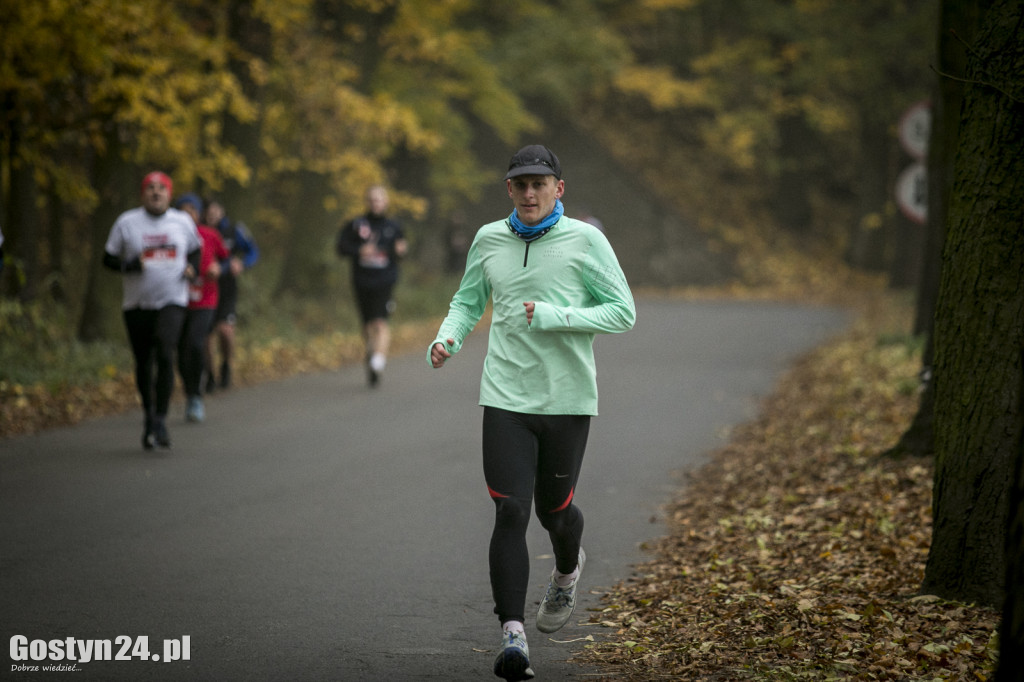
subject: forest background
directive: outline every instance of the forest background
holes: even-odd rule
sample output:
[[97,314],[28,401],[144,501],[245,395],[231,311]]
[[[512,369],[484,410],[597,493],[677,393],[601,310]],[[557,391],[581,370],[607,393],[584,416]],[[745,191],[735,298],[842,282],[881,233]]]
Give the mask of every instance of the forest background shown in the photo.
[[[925,341],[922,349],[909,336],[898,344],[921,356],[922,385],[905,378],[871,383],[907,398],[921,396],[910,427],[889,454],[935,455],[934,495],[902,506],[934,515],[926,567],[914,558],[903,586],[939,598],[998,606],[1006,595],[1000,671],[1024,678],[1024,470],[1021,414],[1021,74],[1024,65],[1024,6],[1018,0],[853,3],[826,0],[564,0],[560,2],[472,3],[458,0],[124,2],[118,0],[44,0],[0,5],[0,216],[6,265],[0,278],[0,437],[119,408],[135,400],[119,311],[120,282],[99,263],[109,226],[122,211],[139,203],[139,179],[160,167],[174,176],[176,189],[221,197],[232,216],[248,223],[264,253],[242,282],[242,379],[259,380],[280,372],[328,368],[362,353],[347,286],[347,268],[335,258],[332,241],[341,221],[360,211],[364,189],[371,183],[388,184],[413,246],[398,297],[398,345],[421,343],[443,312],[474,229],[509,210],[501,178],[505,161],[522,143],[545,142],[563,158],[569,216],[598,215],[635,289],[689,288],[833,302],[881,287],[916,291],[913,333]],[[908,643],[897,625],[890,648],[873,646],[879,678],[905,679],[908,667],[924,672],[936,661],[962,671],[992,670],[992,612],[966,614],[942,602],[944,616],[978,625],[979,632],[951,642]],[[893,199],[893,185],[915,158],[897,139],[909,110],[922,109],[930,96],[935,117],[928,154],[927,226]],[[634,645],[650,604],[676,603],[642,596],[628,600],[622,634],[626,666],[659,659]],[[865,401],[870,351],[830,359],[842,360],[835,381],[813,381],[814,387],[848,386]],[[915,459],[906,473],[916,481],[927,475],[930,459]],[[829,433],[799,414],[793,433]],[[860,485],[828,485],[827,494],[849,489],[851,503],[861,503]],[[789,661],[796,649],[791,636],[772,643]],[[904,514],[923,538],[929,514]],[[684,647],[680,665],[705,666]],[[857,413],[854,399],[827,414]],[[673,554],[652,575],[680,564]],[[848,627],[823,636],[848,640]]]
[[0,283],[0,398],[57,391],[131,371],[119,311],[120,281],[101,267],[102,246],[117,214],[139,204],[139,180],[155,167],[171,173],[178,196],[186,190],[223,199],[230,216],[247,223],[261,247],[261,261],[242,281],[243,343],[355,329],[345,267],[334,254],[333,241],[341,221],[361,211],[365,187],[380,181],[393,188],[393,206],[413,242],[400,295],[399,320],[442,314],[465,246],[477,227],[510,211],[501,178],[506,161],[521,144],[543,142],[559,153],[566,171],[568,214],[600,217],[633,286],[767,287],[793,297],[844,289],[852,272],[878,273],[895,288],[912,285],[919,275],[924,229],[899,212],[891,192],[897,176],[911,161],[896,139],[900,115],[931,92],[937,4],[928,1],[578,0],[488,3],[465,0],[351,0],[204,1],[44,0],[0,6],[5,38],[0,47],[0,200],[6,265]]

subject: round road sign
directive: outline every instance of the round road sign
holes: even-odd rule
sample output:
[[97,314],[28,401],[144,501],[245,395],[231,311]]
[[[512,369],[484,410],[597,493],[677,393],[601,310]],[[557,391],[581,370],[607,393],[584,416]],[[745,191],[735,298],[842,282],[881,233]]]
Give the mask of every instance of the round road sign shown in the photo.
[[930,101],[921,101],[910,107],[901,117],[898,127],[898,134],[901,145],[908,154],[915,159],[923,159],[927,151],[930,132],[932,115]]
[[895,189],[895,195],[898,206],[907,218],[917,223],[925,223],[927,216],[927,175],[925,166],[922,162],[918,161],[908,166],[897,178]]

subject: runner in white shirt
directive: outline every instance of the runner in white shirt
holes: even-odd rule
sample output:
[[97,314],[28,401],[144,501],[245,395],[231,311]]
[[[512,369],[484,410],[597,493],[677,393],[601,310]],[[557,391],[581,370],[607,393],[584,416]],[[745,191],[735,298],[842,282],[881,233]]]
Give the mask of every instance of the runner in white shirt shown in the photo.
[[[172,181],[166,174],[156,171],[145,176],[142,185],[142,206],[123,212],[114,223],[105,246],[104,265],[123,274],[123,314],[135,361],[136,381],[145,414],[143,448],[170,447],[171,442],[165,423],[174,382],[175,356],[188,303],[188,283],[198,272],[201,246],[196,225],[187,213],[170,207]],[[153,369],[154,362],[157,369],[154,382]]]

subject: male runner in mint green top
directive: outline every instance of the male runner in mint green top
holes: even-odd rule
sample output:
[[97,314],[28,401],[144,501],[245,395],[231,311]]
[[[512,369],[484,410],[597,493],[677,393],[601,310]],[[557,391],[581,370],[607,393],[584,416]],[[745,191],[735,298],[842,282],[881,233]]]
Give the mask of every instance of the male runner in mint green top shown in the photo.
[[535,624],[543,632],[554,632],[568,621],[575,606],[578,579],[586,557],[580,546],[584,519],[573,500],[587,439],[590,417],[597,414],[598,398],[592,342],[596,333],[627,332],[635,322],[635,305],[626,279],[604,234],[590,224],[565,217],[561,200],[565,187],[558,158],[543,145],[529,145],[513,155],[505,181],[515,208],[508,219],[480,227],[469,251],[465,274],[427,356],[432,366],[439,369],[461,346],[492,301],[493,312],[480,389],[480,404],[484,406],[483,455],[485,481],[497,510],[489,551],[490,574],[496,612],[503,627],[502,645],[494,665],[495,674],[510,681],[533,678],[524,631],[526,593],[529,579],[529,556],[525,536],[533,502],[539,520],[550,536],[556,565]]

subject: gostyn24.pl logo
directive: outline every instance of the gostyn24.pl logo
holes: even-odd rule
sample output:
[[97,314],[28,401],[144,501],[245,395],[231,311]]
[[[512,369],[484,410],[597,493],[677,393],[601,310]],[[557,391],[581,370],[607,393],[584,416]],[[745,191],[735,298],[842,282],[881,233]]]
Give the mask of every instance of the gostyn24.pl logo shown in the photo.
[[98,661],[141,661],[164,662],[189,661],[191,654],[191,637],[187,635],[180,638],[162,640],[162,646],[156,651],[151,650],[148,636],[119,636],[112,639],[80,639],[72,637],[48,640],[38,639],[31,640],[21,635],[11,636],[9,652],[13,664],[10,671],[71,670],[82,664]]

